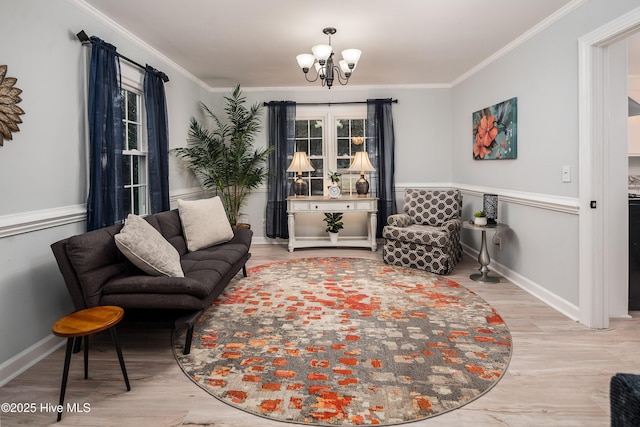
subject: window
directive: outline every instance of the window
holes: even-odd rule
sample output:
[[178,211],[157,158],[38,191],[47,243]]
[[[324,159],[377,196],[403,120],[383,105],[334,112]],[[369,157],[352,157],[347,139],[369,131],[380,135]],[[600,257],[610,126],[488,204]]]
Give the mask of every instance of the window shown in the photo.
[[123,127],[124,131],[123,159],[124,207],[125,216],[131,213],[138,215],[148,215],[148,187],[146,134],[144,126],[144,114],[142,96],[142,83],[139,71],[135,70],[131,73],[125,72],[128,68],[123,65],[122,70]]
[[295,151],[301,151],[306,152],[315,170],[302,174],[308,181],[309,195],[318,196],[327,195],[327,190],[330,184],[329,174],[336,171],[341,174],[341,182],[342,194],[355,194],[355,184],[360,175],[356,172],[347,171],[356,152],[367,150],[368,140],[366,133],[366,106],[352,106],[340,108],[331,107],[329,111],[325,107],[321,108],[298,106],[296,116],[296,130]]

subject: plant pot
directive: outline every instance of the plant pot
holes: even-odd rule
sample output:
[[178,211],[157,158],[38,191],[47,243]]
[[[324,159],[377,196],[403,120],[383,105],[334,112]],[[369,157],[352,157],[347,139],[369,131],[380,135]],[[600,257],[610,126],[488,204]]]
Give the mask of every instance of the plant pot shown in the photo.
[[487,218],[485,217],[475,217],[474,220],[474,224],[478,226],[486,226],[487,224]]
[[335,233],[329,232],[329,236],[331,244],[332,243],[337,243],[338,241],[338,239],[339,233]]

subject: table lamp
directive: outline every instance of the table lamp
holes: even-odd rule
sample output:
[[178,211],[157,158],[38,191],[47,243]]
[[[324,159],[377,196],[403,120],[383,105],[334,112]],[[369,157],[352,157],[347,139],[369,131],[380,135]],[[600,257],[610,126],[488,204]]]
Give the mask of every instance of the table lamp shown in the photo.
[[298,176],[293,185],[294,192],[296,196],[303,196],[308,194],[308,186],[302,177],[302,172],[309,172],[314,171],[314,167],[311,164],[305,152],[295,152],[291,163],[287,169],[286,172],[297,172]]
[[356,171],[360,173],[361,177],[356,183],[356,190],[359,197],[365,197],[369,190],[369,184],[364,175],[365,172],[375,171],[375,169],[371,163],[368,156],[367,152],[358,152],[356,153],[352,162],[348,169],[350,171]]

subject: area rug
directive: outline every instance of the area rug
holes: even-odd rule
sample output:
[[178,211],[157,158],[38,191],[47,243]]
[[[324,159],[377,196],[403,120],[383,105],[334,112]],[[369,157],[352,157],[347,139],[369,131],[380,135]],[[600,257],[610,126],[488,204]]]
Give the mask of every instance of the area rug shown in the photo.
[[351,258],[309,258],[282,262],[276,262],[249,269],[247,278],[236,277],[196,325],[190,355],[182,355],[183,332],[174,333],[174,353],[183,371],[199,386],[223,402],[247,412],[279,421],[313,425],[393,425],[425,419],[459,408],[484,394],[496,384],[506,371],[511,355],[511,335],[502,318],[488,303],[471,291],[448,279],[419,270],[386,265],[380,261]]

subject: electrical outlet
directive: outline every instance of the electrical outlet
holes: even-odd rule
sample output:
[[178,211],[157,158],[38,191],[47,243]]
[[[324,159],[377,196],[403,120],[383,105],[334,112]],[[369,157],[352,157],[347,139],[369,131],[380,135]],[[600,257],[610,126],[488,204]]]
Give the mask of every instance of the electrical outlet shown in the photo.
[[571,182],[571,167],[567,165],[564,166],[563,165],[561,171],[562,175],[562,182],[569,183],[567,182]]

